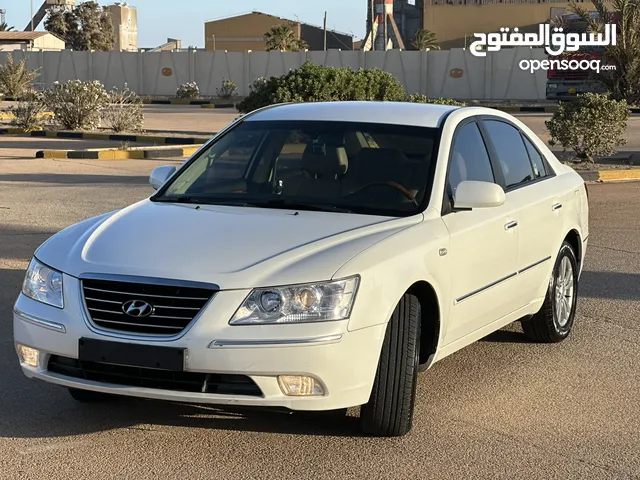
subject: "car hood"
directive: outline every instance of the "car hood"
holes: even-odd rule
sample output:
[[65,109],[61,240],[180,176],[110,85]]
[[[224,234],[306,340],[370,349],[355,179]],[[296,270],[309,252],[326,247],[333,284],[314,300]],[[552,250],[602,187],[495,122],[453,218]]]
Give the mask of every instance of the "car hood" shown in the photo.
[[255,208],[158,203],[147,199],[124,209],[87,220],[66,229],[53,236],[37,250],[36,255],[40,261],[67,274],[77,277],[93,274],[111,274],[185,280],[212,283],[223,289],[248,288],[271,285],[329,280],[339,268],[356,255],[375,243],[422,220],[422,215],[405,218],[397,218],[352,214]]

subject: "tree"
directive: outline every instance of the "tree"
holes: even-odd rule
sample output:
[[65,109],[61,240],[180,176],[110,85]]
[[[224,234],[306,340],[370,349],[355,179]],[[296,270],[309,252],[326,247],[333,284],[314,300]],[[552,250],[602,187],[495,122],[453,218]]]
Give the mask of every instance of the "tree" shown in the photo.
[[9,27],[7,23],[5,22],[1,23],[0,24],[0,32],[6,32],[13,31],[14,29],[14,27]]
[[51,33],[63,39],[73,50],[80,51],[92,50],[101,51],[112,51],[115,40],[115,36],[110,14],[95,1],[87,1],[67,10],[61,7],[53,7],[48,10],[48,15],[45,21],[45,29]]
[[412,44],[417,50],[439,50],[440,48],[437,44],[436,35],[433,31],[422,29],[417,32],[416,37]]
[[7,57],[6,64],[0,66],[0,93],[2,93],[8,98],[19,98],[31,89],[34,81],[38,77],[38,72],[27,69],[27,62],[24,58],[20,61],[16,63],[10,53]]
[[275,25],[263,36],[266,43],[266,50],[270,51],[274,50],[278,51],[289,52],[300,51],[309,47],[304,40],[298,39],[291,24],[287,25]]
[[617,40],[616,45],[608,46],[606,50],[606,60],[608,64],[615,66],[614,70],[601,71],[597,78],[610,90],[612,98],[618,100],[625,99],[630,104],[635,105],[640,104],[640,0],[613,0],[609,11],[606,0],[592,0],[598,16],[591,15],[587,9],[575,3],[570,4],[571,11],[579,16],[587,33],[604,33],[605,25],[615,23],[617,18]]

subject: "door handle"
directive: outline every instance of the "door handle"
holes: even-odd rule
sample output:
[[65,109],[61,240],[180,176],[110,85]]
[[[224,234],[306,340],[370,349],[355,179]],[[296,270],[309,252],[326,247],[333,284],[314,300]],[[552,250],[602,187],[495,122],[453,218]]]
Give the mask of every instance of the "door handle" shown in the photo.
[[557,203],[552,206],[552,211],[556,211],[562,208],[562,204],[561,203]]
[[505,230],[508,230],[514,228],[518,225],[518,223],[517,221],[513,221],[508,223],[504,225]]

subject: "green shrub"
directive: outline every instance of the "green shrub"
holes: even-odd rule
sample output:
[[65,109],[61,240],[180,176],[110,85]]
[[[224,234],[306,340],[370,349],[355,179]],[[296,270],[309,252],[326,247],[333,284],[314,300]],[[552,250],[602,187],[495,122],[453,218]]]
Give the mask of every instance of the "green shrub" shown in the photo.
[[14,62],[13,55],[8,54],[6,64],[0,66],[0,93],[2,93],[8,98],[17,99],[30,90],[31,90],[33,82],[38,75],[36,71],[29,70],[26,65],[26,58],[17,63]]
[[143,100],[125,84],[124,89],[120,90],[114,87],[108,95],[107,105],[102,112],[102,118],[104,125],[115,132],[134,132],[142,129],[144,123]]
[[277,98],[276,94],[280,80],[280,77],[270,77],[269,79],[262,77],[253,82],[249,87],[250,91],[249,95],[242,100],[237,106],[238,112],[245,114],[266,106],[277,103]]
[[222,83],[221,88],[216,89],[217,97],[228,100],[237,94],[237,88],[236,83],[232,80],[228,79],[224,79]]
[[83,129],[93,129],[99,126],[100,122],[101,112],[106,105],[109,97],[102,83],[98,81],[89,81],[71,80],[64,83],[54,83],[52,87],[43,93],[43,102],[54,114],[55,123],[68,130]]
[[390,73],[377,69],[362,70],[354,71],[348,68],[340,68],[315,65],[307,61],[300,68],[280,77],[262,78],[255,81],[250,87],[250,93],[237,107],[241,113],[248,113],[259,108],[278,103],[297,102],[356,101],[402,101],[407,97],[403,87]]
[[439,98],[431,99],[426,96],[421,94],[413,94],[407,98],[407,102],[417,103],[434,104],[445,105],[458,106],[463,107],[468,105],[463,102],[459,102],[455,100],[447,98]]
[[574,101],[562,103],[549,121],[545,121],[551,137],[549,142],[550,146],[561,145],[565,151],[569,149],[573,150],[579,160],[592,162],[594,157],[614,154],[617,147],[626,143],[623,137],[630,111],[626,100],[617,101],[609,99],[609,94],[598,94],[589,93],[578,96]]
[[193,99],[198,98],[200,93],[199,88],[195,81],[190,83],[183,84],[178,87],[176,94],[177,99]]
[[42,101],[42,95],[33,91],[23,96],[17,105],[9,108],[9,112],[14,115],[10,122],[11,127],[23,129],[27,132],[42,130],[47,120],[45,113],[46,108]]

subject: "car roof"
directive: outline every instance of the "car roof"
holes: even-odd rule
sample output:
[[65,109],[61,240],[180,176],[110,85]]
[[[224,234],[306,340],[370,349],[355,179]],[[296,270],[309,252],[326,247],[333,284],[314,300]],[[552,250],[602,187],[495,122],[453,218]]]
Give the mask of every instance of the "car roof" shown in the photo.
[[459,108],[454,106],[403,102],[343,101],[339,102],[318,102],[283,104],[266,108],[246,117],[245,121],[336,121],[373,123],[434,128],[440,127],[443,120],[448,113]]

